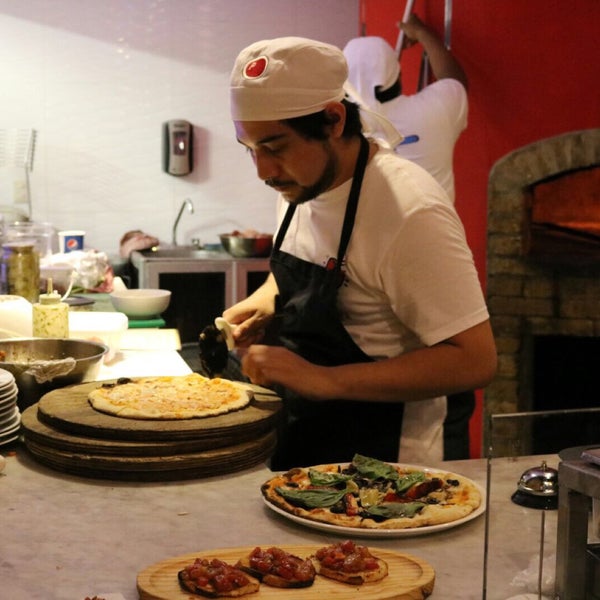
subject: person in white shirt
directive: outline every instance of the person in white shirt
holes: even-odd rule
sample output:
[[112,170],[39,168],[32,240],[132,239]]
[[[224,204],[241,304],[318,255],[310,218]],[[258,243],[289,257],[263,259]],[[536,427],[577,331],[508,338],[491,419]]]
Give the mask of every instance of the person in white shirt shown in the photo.
[[[270,467],[276,470],[327,462],[349,461],[356,452],[382,460],[425,463],[442,460],[446,394],[486,386],[496,371],[496,352],[486,304],[460,219],[444,191],[425,170],[363,135],[359,107],[345,98],[347,64],[339,47],[295,36],[253,43],[238,55],[230,79],[231,114],[237,139],[254,161],[259,179],[278,192],[278,226],[270,262],[270,276],[251,296],[222,312],[225,319],[236,326],[233,334],[237,346],[243,348],[242,369],[251,382],[281,391],[286,415]],[[276,335],[278,345],[262,343],[265,334]]]
[[404,41],[406,48],[420,42],[427,55],[435,81],[424,87],[415,94],[407,95],[402,93],[401,69],[396,51],[383,38],[374,36],[354,38],[347,43],[343,51],[348,63],[348,79],[363,101],[370,109],[387,117],[404,137],[404,141],[394,148],[397,154],[415,162],[427,170],[443,187],[453,202],[455,198],[453,163],[455,143],[467,125],[468,107],[468,81],[464,70],[451,51],[447,49],[437,35],[415,15],[411,14],[410,18],[400,25],[405,34]]
[[[384,39],[375,36],[361,37],[350,40],[343,50],[348,63],[350,84],[358,95],[357,99],[371,110],[388,118],[404,137],[403,142],[395,146],[395,153],[420,165],[432,175],[444,189],[451,201],[455,202],[455,190],[453,164],[455,144],[467,125],[468,107],[468,81],[466,73],[452,52],[445,46],[437,35],[415,15],[411,14],[407,21],[400,24],[404,34],[404,48],[420,43],[430,65],[434,80],[412,95],[403,94],[401,69],[397,53]],[[470,391],[448,397],[449,415],[444,427],[445,443],[445,459],[464,459],[470,456],[468,423],[475,406],[475,393]]]

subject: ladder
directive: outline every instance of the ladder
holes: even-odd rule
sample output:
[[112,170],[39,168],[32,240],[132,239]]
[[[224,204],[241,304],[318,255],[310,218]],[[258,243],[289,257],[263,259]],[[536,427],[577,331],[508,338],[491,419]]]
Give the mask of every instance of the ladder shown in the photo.
[[[445,0],[444,11],[444,42],[447,49],[450,49],[451,45],[452,2],[452,0]],[[422,55],[419,75],[418,90],[422,89],[427,85],[429,78],[429,64],[427,54],[424,50]],[[395,48],[399,61],[403,50],[404,38],[404,31],[400,28]],[[414,0],[407,0],[402,20],[401,22],[405,22],[409,18],[414,6]]]

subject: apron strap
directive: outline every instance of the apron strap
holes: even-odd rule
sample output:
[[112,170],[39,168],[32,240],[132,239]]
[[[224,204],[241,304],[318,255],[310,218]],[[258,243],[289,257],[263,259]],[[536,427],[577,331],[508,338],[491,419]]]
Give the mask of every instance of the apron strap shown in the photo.
[[356,165],[344,219],[338,252],[337,261],[338,268],[341,268],[342,263],[351,235],[354,224],[362,183],[369,153],[369,144],[365,137],[361,135],[360,142],[361,142],[360,149]]
[[[340,242],[338,250],[337,264],[340,269],[351,236],[360,195],[360,191],[369,154],[369,144],[365,137],[361,135],[359,154],[355,168],[340,238]],[[287,209],[277,234],[274,245],[274,250],[279,250],[294,214],[297,206],[296,204],[290,204]]]
[[295,212],[297,204],[290,204],[287,209],[281,224],[275,240],[274,246],[274,250],[279,250],[279,249],[287,231],[292,218]]

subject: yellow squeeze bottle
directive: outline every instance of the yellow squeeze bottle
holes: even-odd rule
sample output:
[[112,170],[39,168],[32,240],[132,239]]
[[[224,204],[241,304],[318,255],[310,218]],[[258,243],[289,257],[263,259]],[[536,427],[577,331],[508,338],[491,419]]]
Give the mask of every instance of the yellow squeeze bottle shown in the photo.
[[34,337],[49,338],[69,338],[69,320],[68,316],[69,308],[67,304],[61,301],[61,296],[57,291],[53,290],[52,279],[48,278],[47,294],[40,294],[38,303],[33,304],[32,309],[32,332]]

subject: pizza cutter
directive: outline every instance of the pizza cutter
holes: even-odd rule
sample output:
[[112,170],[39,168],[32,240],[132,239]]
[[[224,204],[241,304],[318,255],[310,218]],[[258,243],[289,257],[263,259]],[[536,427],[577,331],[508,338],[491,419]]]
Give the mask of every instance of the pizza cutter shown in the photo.
[[214,325],[209,325],[199,334],[199,355],[201,363],[204,369],[211,378],[220,376],[226,368],[230,351],[234,349],[235,345],[233,337],[233,331],[236,326],[229,323],[221,317],[217,317],[214,322]]

